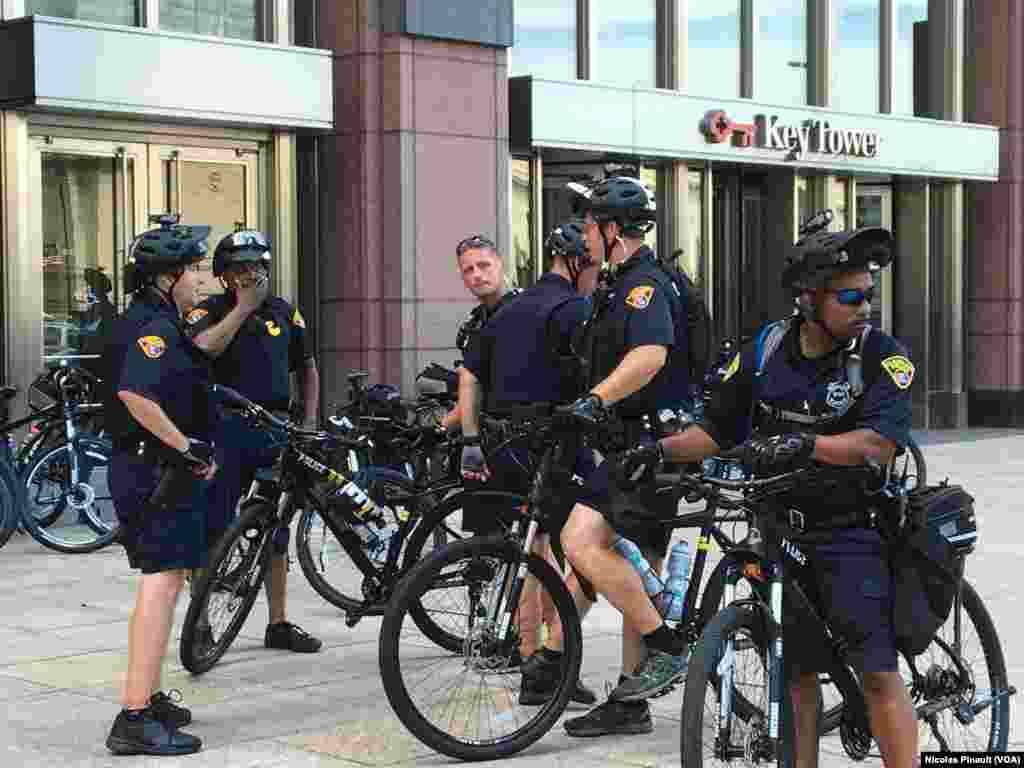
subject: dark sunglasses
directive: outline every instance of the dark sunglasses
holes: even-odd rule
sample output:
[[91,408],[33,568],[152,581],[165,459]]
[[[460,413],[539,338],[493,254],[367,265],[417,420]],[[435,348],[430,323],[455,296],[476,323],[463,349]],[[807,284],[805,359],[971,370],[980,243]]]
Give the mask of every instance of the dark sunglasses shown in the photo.
[[871,303],[875,294],[875,286],[864,289],[846,288],[842,289],[828,290],[829,293],[835,294],[838,303],[845,306],[858,306],[865,302]]
[[461,257],[467,250],[483,248],[489,249],[496,252],[496,246],[494,242],[487,238],[481,235],[473,235],[462,240],[457,244],[456,249],[457,257]]

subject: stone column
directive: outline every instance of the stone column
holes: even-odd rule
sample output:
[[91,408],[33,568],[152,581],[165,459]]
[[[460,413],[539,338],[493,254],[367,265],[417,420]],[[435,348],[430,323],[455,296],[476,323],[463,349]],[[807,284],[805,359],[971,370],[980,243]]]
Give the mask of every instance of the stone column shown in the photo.
[[474,304],[460,282],[453,249],[459,238],[478,233],[494,238],[507,251],[508,231],[507,75],[505,50],[383,32],[380,0],[337,0],[321,4],[320,45],[335,50],[335,134],[324,139],[323,188],[326,196],[321,300],[326,402],[341,398],[346,370],[369,369],[372,381],[401,384],[405,394],[412,394],[414,374],[431,360],[451,364],[456,323]]

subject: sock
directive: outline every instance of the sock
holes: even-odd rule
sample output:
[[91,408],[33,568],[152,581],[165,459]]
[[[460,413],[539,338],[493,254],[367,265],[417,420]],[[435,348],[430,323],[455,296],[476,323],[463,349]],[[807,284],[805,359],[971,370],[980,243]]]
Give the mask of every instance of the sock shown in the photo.
[[644,634],[643,638],[648,648],[664,652],[674,656],[682,654],[685,649],[685,644],[682,638],[670,629],[663,623],[654,631],[648,634]]
[[546,647],[545,645],[540,648],[540,652],[544,657],[544,658],[550,661],[560,661],[564,653],[561,651],[553,650]]

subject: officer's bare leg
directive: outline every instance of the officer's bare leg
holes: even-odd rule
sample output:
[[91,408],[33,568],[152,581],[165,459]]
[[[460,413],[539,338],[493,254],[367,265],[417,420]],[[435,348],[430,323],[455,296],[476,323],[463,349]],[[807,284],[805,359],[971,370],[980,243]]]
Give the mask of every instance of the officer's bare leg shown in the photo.
[[[632,675],[646,658],[647,650],[642,633],[630,624],[624,617],[622,632],[622,674],[627,675]],[[663,557],[646,548],[642,548],[642,552],[650,564],[660,574],[663,562]]]
[[129,642],[128,667],[122,704],[128,709],[142,709],[148,706],[150,697],[160,686],[162,663],[167,650],[173,620],[175,605],[184,583],[185,570],[175,570],[157,573],[141,575],[135,605],[129,627]]
[[632,565],[612,548],[616,533],[598,511],[581,504],[576,504],[562,533],[562,543],[566,556],[580,575],[593,585],[597,592],[605,595],[611,604],[619,610],[632,627],[642,634],[652,633],[662,625],[661,617],[646,593],[640,577]]
[[818,763],[819,688],[819,680],[817,672],[800,674],[790,688],[794,717],[794,732],[795,738],[794,751],[796,768],[817,768]]
[[288,561],[287,554],[279,555],[274,554],[271,560],[265,587],[268,602],[269,624],[274,624],[286,621],[287,583]]
[[[544,616],[544,599],[546,592],[536,577],[528,574],[524,583],[517,614],[517,624],[520,635],[520,653],[523,658],[527,658],[537,650],[540,644],[539,632]],[[553,559],[547,535],[538,534],[533,543],[533,553],[551,563]]]
[[913,704],[903,679],[897,671],[884,672],[864,672],[862,682],[873,734],[878,743],[884,765],[888,768],[913,768],[919,755],[918,731]]

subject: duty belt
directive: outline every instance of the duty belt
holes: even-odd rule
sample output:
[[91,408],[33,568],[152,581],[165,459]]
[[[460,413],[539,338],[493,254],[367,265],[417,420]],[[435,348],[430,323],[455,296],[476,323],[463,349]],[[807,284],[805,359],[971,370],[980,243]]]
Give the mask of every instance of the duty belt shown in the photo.
[[788,509],[783,513],[783,517],[794,530],[801,533],[810,533],[845,528],[874,528],[877,524],[877,513],[873,509],[866,511],[857,510],[828,516],[809,516],[796,509]]
[[759,401],[759,406],[761,410],[776,421],[785,421],[802,424],[813,425],[825,424],[834,421],[840,417],[835,414],[813,416],[809,414],[792,411],[774,407],[768,405],[762,401]]

